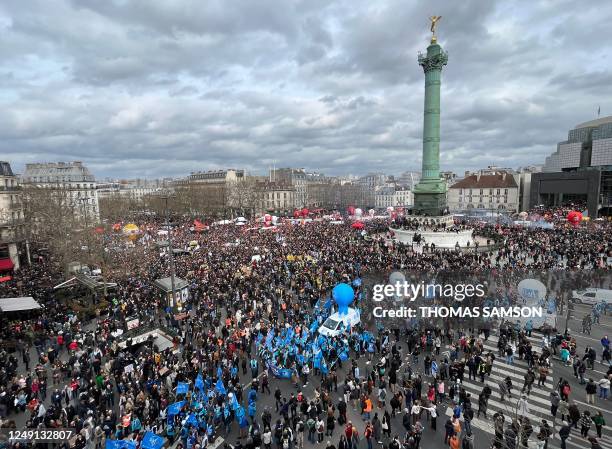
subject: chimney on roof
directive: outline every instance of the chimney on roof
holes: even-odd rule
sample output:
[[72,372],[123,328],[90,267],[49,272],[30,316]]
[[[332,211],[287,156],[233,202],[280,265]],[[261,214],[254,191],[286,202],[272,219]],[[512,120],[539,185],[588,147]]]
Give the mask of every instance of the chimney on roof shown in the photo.
[[476,178],[477,182],[479,182],[482,174],[482,171],[478,171],[477,175],[476,173]]
[[502,180],[505,181],[507,173],[506,172],[502,172]]

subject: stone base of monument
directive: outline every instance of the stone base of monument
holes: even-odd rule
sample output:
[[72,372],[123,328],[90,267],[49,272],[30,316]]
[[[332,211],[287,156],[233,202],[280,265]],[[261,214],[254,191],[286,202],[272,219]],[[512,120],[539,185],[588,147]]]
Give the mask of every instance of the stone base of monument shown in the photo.
[[392,230],[395,235],[394,240],[407,244],[412,244],[415,234],[419,234],[421,237],[420,245],[433,244],[439,248],[455,248],[458,243],[461,248],[474,247],[475,243],[472,230],[450,231],[434,231],[433,228],[442,225],[449,227],[453,225],[454,221],[452,215],[447,215],[443,216],[409,216],[410,220],[419,222],[421,229],[415,231],[411,230],[398,229],[392,228]]

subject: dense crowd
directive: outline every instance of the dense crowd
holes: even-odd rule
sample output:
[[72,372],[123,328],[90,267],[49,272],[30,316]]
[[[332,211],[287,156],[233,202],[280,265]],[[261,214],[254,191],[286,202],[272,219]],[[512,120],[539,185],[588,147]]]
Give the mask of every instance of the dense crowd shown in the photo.
[[[365,234],[348,226],[315,222],[262,231],[248,226],[222,225],[196,234],[187,222],[174,222],[169,232],[174,247],[185,250],[173,258],[177,277],[189,282],[190,296],[178,314],[168,308],[153,281],[171,275],[167,257],[160,257],[159,231],[166,228],[162,222],[148,219],[143,236],[131,244],[121,235],[107,237],[120,242],[107,251],[100,269],[118,286],[97,301],[96,317],[79,316],[60,299],[54,287],[64,278],[52,257],[40,257],[0,287],[0,297],[31,296],[45,306],[44,313],[2,319],[0,361],[0,417],[5,428],[22,419],[27,427],[71,427],[79,432],[73,447],[99,449],[108,440],[126,439],[140,442],[146,430],[155,432],[189,449],[205,447],[238,427],[241,438],[231,444],[247,448],[302,449],[306,440],[340,449],[355,449],[363,438],[369,449],[379,441],[391,449],[418,449],[426,425],[435,430],[444,404],[450,403],[455,414],[444,422],[445,441],[452,448],[473,447],[471,398],[460,385],[466,371],[476,379],[490,375],[492,364],[517,356],[530,362],[523,389],[528,393],[536,378],[546,378],[550,358],[557,353],[576,364],[575,371],[585,377],[575,340],[568,335],[549,335],[541,351],[532,348],[526,336],[532,329],[501,326],[499,333],[499,355],[483,350],[482,341],[490,331],[473,329],[377,329],[371,342],[360,338],[364,330],[357,326],[349,334],[330,339],[329,363],[324,370],[294,355],[285,363],[292,368],[291,389],[270,391],[271,377],[260,349],[265,335],[282,335],[289,327],[299,334],[317,318],[313,310],[338,282],[351,283],[373,272],[384,277],[394,270],[451,271],[460,269],[476,272],[529,269],[538,271],[564,269],[573,274],[574,285],[610,282],[596,274],[582,280],[583,270],[607,269],[607,258],[612,256],[612,228],[601,222],[578,228],[564,226],[551,230],[531,230],[501,226],[482,226],[476,232],[501,244],[479,251],[419,250],[389,240],[388,222],[380,220],[367,221]],[[120,335],[127,318],[139,320],[140,326],[160,327],[172,340],[172,346],[162,350],[150,341],[133,346]],[[534,438],[528,431],[535,424],[515,419],[506,423],[500,414],[489,417],[495,422],[496,447]],[[600,437],[603,423],[598,415],[577,414],[563,383],[559,384],[558,414],[570,424],[589,427],[593,421]],[[601,397],[608,397],[610,370],[606,378],[585,382],[588,395],[595,383]],[[485,415],[491,391],[486,386],[477,400],[478,416]],[[257,408],[263,394],[274,395],[275,411]],[[360,426],[346,418],[350,406],[361,412],[366,424]],[[545,444],[552,434],[543,424],[535,438]],[[602,341],[601,358],[610,362],[609,344]],[[366,359],[374,368],[363,374],[359,364]],[[440,356],[441,344],[451,345],[449,357]],[[310,383],[317,385],[311,398],[303,390]],[[347,347],[348,359],[340,360],[341,347]],[[591,352],[583,359],[585,367],[593,360]],[[391,429],[401,415],[402,429]],[[504,382],[504,391],[511,395],[513,387]],[[423,372],[419,374],[421,353],[423,357]],[[434,359],[439,369],[431,371]]]

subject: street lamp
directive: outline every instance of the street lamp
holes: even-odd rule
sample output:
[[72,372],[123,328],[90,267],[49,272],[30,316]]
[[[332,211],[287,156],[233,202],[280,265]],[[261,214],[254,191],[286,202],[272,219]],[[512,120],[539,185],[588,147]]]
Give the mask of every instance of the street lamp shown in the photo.
[[170,262],[171,285],[172,293],[171,291],[172,303],[173,307],[176,301],[175,292],[175,269],[173,253],[172,240],[170,227],[169,222],[168,199],[170,198],[168,194],[164,194],[159,197],[164,200],[165,206],[165,225],[168,232],[168,247]]
[[[86,204],[88,203],[88,198],[86,197],[79,197],[78,199],[81,203],[83,211],[83,215],[85,230],[85,234],[87,237],[87,230],[88,226],[87,217],[87,208]],[[90,247],[91,245],[89,240],[86,236],[87,250],[89,255],[91,258],[91,249]]]

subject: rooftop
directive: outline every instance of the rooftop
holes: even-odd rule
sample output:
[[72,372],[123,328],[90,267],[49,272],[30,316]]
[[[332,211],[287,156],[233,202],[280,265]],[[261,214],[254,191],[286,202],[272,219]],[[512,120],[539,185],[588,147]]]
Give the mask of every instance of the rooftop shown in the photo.
[[496,173],[498,174],[487,175],[489,174],[482,175],[476,174],[468,176],[462,180],[452,185],[451,188],[476,188],[481,189],[490,188],[514,188],[518,187],[514,178],[512,175],[505,173]]
[[14,176],[9,162],[1,161],[0,162],[0,176]]
[[574,129],[578,129],[590,127],[597,127],[603,124],[612,123],[612,116],[606,116],[608,117],[604,117],[589,121],[576,125]]

